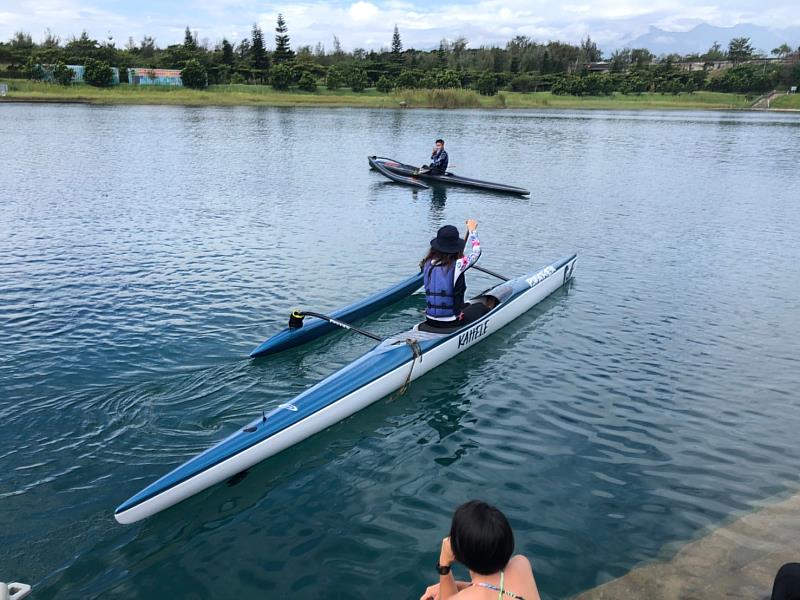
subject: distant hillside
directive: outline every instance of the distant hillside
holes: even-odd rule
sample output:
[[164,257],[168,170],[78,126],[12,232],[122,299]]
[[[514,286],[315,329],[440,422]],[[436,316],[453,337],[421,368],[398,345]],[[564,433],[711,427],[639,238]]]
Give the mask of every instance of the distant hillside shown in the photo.
[[682,54],[701,53],[708,49],[715,41],[725,48],[730,39],[738,37],[748,37],[755,48],[767,54],[774,48],[786,42],[795,49],[800,45],[800,27],[796,27],[784,29],[775,29],[749,24],[740,24],[730,28],[701,24],[688,31],[682,32],[672,32],[653,27],[645,34],[629,41],[625,46],[632,48],[646,48],[657,55],[675,53]]

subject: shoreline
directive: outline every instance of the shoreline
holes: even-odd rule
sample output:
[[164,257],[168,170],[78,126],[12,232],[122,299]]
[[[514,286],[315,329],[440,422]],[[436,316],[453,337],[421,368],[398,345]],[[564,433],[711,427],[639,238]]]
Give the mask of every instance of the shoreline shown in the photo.
[[9,85],[8,95],[0,98],[0,103],[59,103],[103,105],[247,106],[376,108],[394,110],[409,108],[441,108],[564,110],[723,110],[765,112],[800,112],[794,107],[755,108],[745,95],[711,92],[682,93],[677,95],[654,93],[627,96],[619,94],[592,97],[556,96],[549,92],[501,92],[494,96],[482,96],[470,90],[409,90],[381,93],[371,89],[359,94],[346,90],[303,92],[293,90],[277,92],[268,86],[245,85],[213,86],[205,90],[194,90],[186,88],[147,88],[122,86],[104,89],[80,85],[65,88],[56,85],[18,80],[0,80]]
[[664,555],[673,548],[671,558],[637,566],[626,574],[575,596],[572,600],[609,600],[623,598],[647,598],[651,600],[673,600],[677,598],[702,598],[706,600],[755,599],[769,599],[775,574],[784,563],[797,561],[800,556],[800,494],[795,491],[794,495],[760,503],[753,511],[743,514],[696,539],[687,543],[674,552],[674,544],[669,544],[661,551]]

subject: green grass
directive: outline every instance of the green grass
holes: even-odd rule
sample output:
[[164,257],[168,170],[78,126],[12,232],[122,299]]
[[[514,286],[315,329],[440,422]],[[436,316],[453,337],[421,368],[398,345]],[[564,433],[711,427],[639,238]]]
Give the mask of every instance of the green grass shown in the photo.
[[800,93],[796,93],[794,94],[782,95],[771,102],[771,108],[790,109],[800,110]]
[[401,90],[389,93],[381,93],[371,88],[362,93],[355,93],[348,89],[328,90],[323,87],[312,93],[293,90],[281,92],[263,85],[214,85],[205,90],[166,87],[121,85],[112,88],[102,89],[84,85],[63,86],[20,80],[0,80],[9,85],[8,99],[47,102],[81,102],[97,104],[154,104],[199,105],[340,106],[386,108],[410,107],[415,108],[501,108],[620,109],[736,109],[747,108],[751,103],[744,95],[707,92],[691,94],[647,94],[626,96],[620,94],[604,97],[555,96],[549,92],[523,93],[504,91],[495,96],[483,96],[471,90],[457,89],[435,90]]

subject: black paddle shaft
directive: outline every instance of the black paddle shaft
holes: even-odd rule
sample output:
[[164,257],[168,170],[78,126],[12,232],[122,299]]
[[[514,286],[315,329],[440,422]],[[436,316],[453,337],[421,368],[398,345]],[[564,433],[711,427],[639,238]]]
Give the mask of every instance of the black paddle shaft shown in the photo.
[[[344,329],[353,331],[360,334],[380,342],[385,340],[381,336],[354,326],[350,324],[343,322],[326,315],[309,311],[296,311],[290,318],[290,328],[297,328],[302,326],[302,318],[306,316],[310,316],[324,320],[334,325]],[[300,318],[294,318],[296,314]]]

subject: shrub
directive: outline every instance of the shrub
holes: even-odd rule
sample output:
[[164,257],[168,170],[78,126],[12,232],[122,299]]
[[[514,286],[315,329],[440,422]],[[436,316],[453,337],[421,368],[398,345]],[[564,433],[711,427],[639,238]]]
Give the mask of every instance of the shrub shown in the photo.
[[272,87],[276,90],[288,90],[289,87],[292,80],[292,70],[288,65],[282,64],[277,64],[272,68],[270,80]]
[[88,84],[97,87],[108,87],[112,85],[113,79],[113,70],[106,62],[90,58],[87,58],[84,66],[84,81]]
[[395,81],[396,87],[403,89],[413,89],[419,87],[420,77],[410,70],[402,70]]
[[109,64],[104,61],[87,58],[84,65],[84,72],[83,79],[85,83],[97,87],[108,87],[112,85],[113,81],[113,71]]
[[298,86],[300,90],[308,92],[315,92],[317,88],[316,78],[309,72],[306,72],[301,75]]
[[344,77],[341,71],[338,67],[332,66],[328,71],[325,82],[326,87],[330,90],[336,90],[340,88],[343,84]]
[[513,78],[510,83],[511,89],[516,92],[532,92],[536,87],[536,80],[530,75],[522,74]]
[[391,91],[394,87],[393,82],[385,75],[381,75],[376,84],[376,90],[382,93],[387,93]]
[[457,88],[461,88],[461,81],[459,76],[455,71],[449,70],[445,70],[437,73],[435,77],[435,81],[436,87],[443,89]]
[[75,74],[73,70],[65,65],[64,63],[59,61],[53,69],[53,77],[56,82],[64,86],[70,85],[73,79]]
[[242,74],[238,72],[234,72],[230,78],[230,83],[233,84],[243,84],[247,81],[246,80]]
[[39,64],[35,62],[32,56],[28,58],[28,59],[23,69],[23,73],[26,78],[36,81],[40,81],[44,78],[45,74],[43,67]]
[[353,66],[348,75],[347,82],[353,92],[362,92],[366,89],[368,81],[366,71],[361,67],[357,66]]
[[206,68],[196,59],[193,59],[186,62],[184,67],[181,71],[181,79],[184,86],[195,89],[203,89],[207,87],[208,83],[208,77]]
[[488,96],[494,96],[498,90],[497,82],[493,73],[485,72],[477,79],[476,88],[480,94]]

